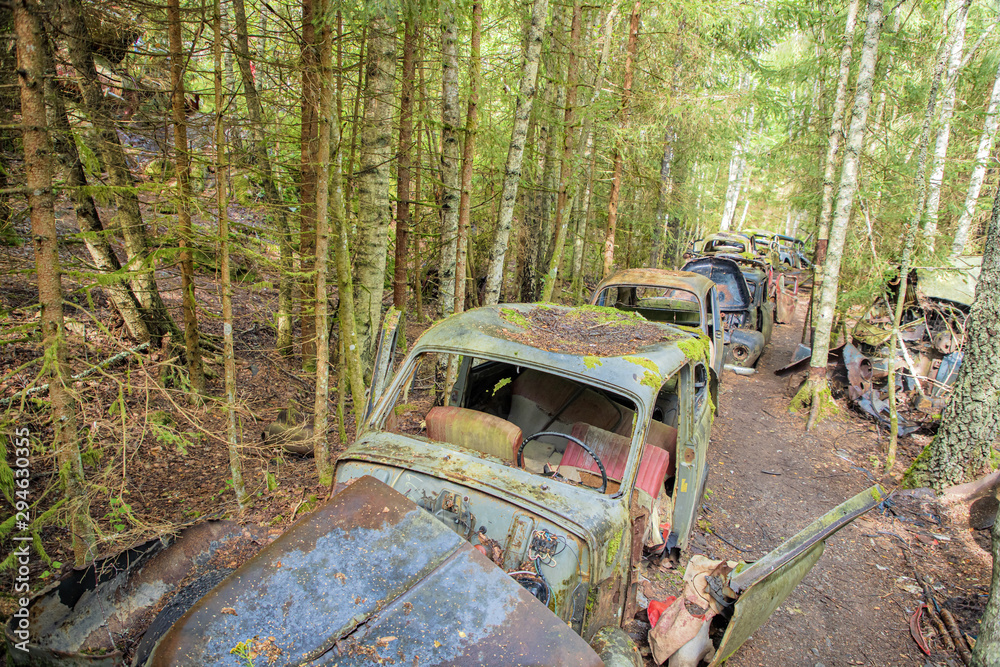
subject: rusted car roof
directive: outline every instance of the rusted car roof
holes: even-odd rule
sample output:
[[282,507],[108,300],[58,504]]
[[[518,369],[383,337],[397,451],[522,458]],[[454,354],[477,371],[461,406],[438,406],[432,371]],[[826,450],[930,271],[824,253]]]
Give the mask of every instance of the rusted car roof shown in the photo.
[[[480,308],[453,315],[427,330],[415,344],[415,351],[431,350],[496,359],[542,368],[558,368],[566,377],[575,376],[590,383],[600,383],[628,393],[647,402],[654,400],[661,386],[646,375],[654,371],[666,379],[688,361],[683,348],[685,341],[698,340],[699,336],[671,325],[640,320],[647,326],[656,327],[670,339],[647,343],[638,339],[633,352],[619,356],[604,356],[607,348],[601,343],[602,328],[613,329],[613,327],[596,327],[582,333],[573,352],[552,352],[542,347],[533,335],[538,333],[525,318],[536,309],[544,309],[565,319],[582,310],[549,304],[507,304]],[[587,305],[586,310],[610,317],[623,317],[620,310]]]
[[676,288],[687,290],[696,294],[704,300],[714,284],[711,280],[699,274],[686,271],[667,270],[651,268],[634,268],[620,271],[601,283],[594,294],[598,294],[607,287],[613,285],[637,285]]

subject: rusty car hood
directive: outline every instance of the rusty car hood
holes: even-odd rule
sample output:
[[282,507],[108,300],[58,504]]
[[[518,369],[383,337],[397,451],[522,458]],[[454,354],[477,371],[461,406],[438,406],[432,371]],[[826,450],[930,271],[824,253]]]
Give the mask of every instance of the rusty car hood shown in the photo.
[[438,665],[601,665],[600,659],[581,638],[508,575],[437,519],[397,492],[372,477],[362,477],[292,527],[193,606],[161,640],[147,665],[241,665],[240,651],[265,657],[271,665],[347,665],[380,663]]

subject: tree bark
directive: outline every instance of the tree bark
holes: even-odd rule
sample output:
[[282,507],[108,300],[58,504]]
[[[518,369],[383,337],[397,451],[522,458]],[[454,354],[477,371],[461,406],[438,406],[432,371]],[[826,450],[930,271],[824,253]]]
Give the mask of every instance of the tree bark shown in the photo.
[[485,290],[484,303],[490,305],[498,303],[514,210],[520,179],[525,137],[532,105],[535,95],[543,32],[547,14],[548,0],[534,0],[526,38],[526,48],[518,96],[515,106],[514,121],[505,169],[496,233],[489,255],[489,264]]
[[205,376],[200,348],[196,309],[195,288],[192,247],[193,234],[190,210],[190,171],[185,110],[184,58],[181,52],[182,47],[181,22],[179,0],[168,0],[167,9],[172,90],[172,105],[174,129],[174,144],[178,199],[177,205],[182,291],[182,305],[186,359],[191,389],[196,394],[203,394],[205,390]]
[[469,78],[470,90],[466,115],[465,138],[462,157],[461,190],[458,221],[455,294],[454,312],[464,312],[467,292],[468,233],[470,221],[473,167],[474,160],[476,135],[478,131],[478,114],[479,92],[481,81],[481,49],[482,5],[477,0],[472,6],[472,29],[470,51]]
[[50,44],[43,28],[39,27],[44,48],[42,54],[45,73],[45,95],[49,103],[51,137],[54,149],[65,170],[68,189],[73,203],[78,224],[86,246],[95,266],[111,280],[101,284],[108,292],[115,309],[122,318],[131,336],[140,342],[150,341],[151,333],[147,323],[151,318],[142,306],[129,284],[127,277],[109,241],[93,199],[87,190],[88,182],[68,118],[63,98],[54,80],[55,68]]
[[61,277],[55,221],[51,166],[49,160],[52,150],[47,128],[44,94],[43,37],[37,17],[37,6],[30,6],[26,0],[16,0],[13,7],[23,132],[24,163],[41,309],[40,321],[46,353],[42,372],[48,379],[54,434],[53,441],[60,477],[69,509],[71,541],[76,565],[81,567],[92,555],[90,550],[94,542],[94,533],[79,446],[75,406],[66,354]]
[[402,312],[406,310],[406,295],[408,252],[408,240],[411,217],[410,205],[411,155],[413,140],[413,101],[416,66],[416,49],[419,18],[412,17],[405,23],[400,104],[400,123],[397,160],[396,227],[393,300],[396,308]]
[[810,403],[811,407],[807,428],[811,427],[833,404],[826,378],[827,360],[839,285],[839,275],[844,245],[858,185],[858,174],[874,77],[874,72],[883,17],[883,0],[868,0],[866,27],[859,65],[853,111],[847,137],[839,187],[831,224],[830,239],[824,270],[824,279],[820,295],[819,310],[811,357],[809,378],[792,401],[792,408]]
[[360,344],[361,361],[366,374],[373,359],[380,322],[382,296],[385,277],[390,217],[390,161],[392,154],[393,91],[396,65],[396,35],[384,16],[373,18],[368,27],[369,42],[367,48],[365,106],[364,122],[361,131],[361,157],[357,185],[359,199],[357,244],[354,250],[356,276],[355,299],[358,311],[357,333]]
[[953,258],[962,254],[966,245],[986,170],[1000,118],[1000,66],[998,66],[987,111],[970,178],[968,191],[960,217],[956,226],[956,230],[949,256]]
[[951,128],[951,122],[955,106],[958,70],[962,60],[968,10],[971,0],[963,0],[956,11],[955,23],[950,39],[951,44],[945,78],[946,83],[939,112],[933,156],[928,186],[926,211],[923,222],[923,231],[924,241],[928,248],[933,251],[937,228],[941,192]]
[[300,302],[300,347],[303,370],[310,371],[315,367],[316,342],[315,319],[315,276],[314,272],[316,235],[315,227],[316,217],[315,203],[317,182],[316,165],[319,84],[318,79],[318,56],[315,23],[316,16],[314,0],[302,0],[302,35],[301,40],[302,94],[300,142],[300,216],[298,289]]
[[313,433],[315,437],[314,456],[320,484],[328,487],[332,481],[332,476],[327,438],[329,415],[329,336],[327,278],[330,228],[329,217],[330,158],[331,152],[331,118],[333,114],[333,81],[331,28],[326,9],[326,0],[316,0],[316,8],[319,19],[319,101],[317,157],[315,291],[316,371]]
[[575,192],[572,190],[575,167],[574,160],[577,133],[576,128],[577,83],[579,78],[578,54],[580,47],[581,23],[581,7],[579,1],[574,1],[571,20],[569,54],[567,66],[566,87],[566,98],[563,122],[563,153],[561,162],[555,222],[556,232],[552,255],[544,281],[541,297],[542,301],[551,301],[563,254]]
[[823,272],[829,240],[829,230],[833,212],[835,184],[834,180],[844,123],[847,95],[847,88],[849,81],[855,29],[859,0],[849,0],[840,56],[838,79],[824,165],[822,201],[818,225],[814,259],[814,278],[811,297],[813,301],[813,314],[818,313],[818,298],[821,291],[823,276]]
[[[615,141],[614,152],[614,163],[611,192],[609,197],[607,229],[604,250],[603,277],[608,278],[614,265],[615,239],[623,162],[621,142],[620,138]],[[636,0],[630,19],[630,25],[627,45],[621,108],[619,112],[619,126],[623,131],[627,124],[629,104],[633,79],[633,64],[635,57],[639,25],[640,0]]]
[[250,66],[251,60],[244,0],[233,0],[236,36],[235,54],[243,85],[252,134],[251,151],[254,157],[253,161],[261,175],[265,202],[274,212],[277,228],[279,251],[279,279],[276,347],[281,354],[287,355],[292,353],[292,321],[294,280],[293,276],[294,262],[291,231],[286,210],[276,183],[264,133],[263,109]]
[[115,196],[118,211],[117,224],[123,236],[127,258],[126,268],[133,276],[132,283],[133,291],[150,316],[147,325],[155,342],[168,333],[179,341],[184,336],[171,317],[156,286],[153,260],[149,256],[149,242],[146,227],[142,218],[132,176],[110,110],[107,105],[99,83],[91,49],[91,38],[84,19],[83,4],[70,0],[50,0],[48,4],[51,16],[59,16],[62,32],[65,37],[68,55],[80,88],[83,105],[95,128],[97,137],[97,151],[102,155]]
[[942,414],[941,426],[935,438],[916,459],[907,472],[903,483],[910,487],[928,486],[938,490],[974,479],[990,469],[993,443],[1000,431],[1000,189],[993,204],[980,274],[975,291],[975,298],[969,317],[964,346],[964,357],[949,401]]
[[226,140],[223,110],[225,106],[225,97],[223,88],[222,27],[221,0],[213,0],[214,50],[215,126],[215,169],[217,184],[218,227],[220,243],[220,285],[222,296],[224,379],[225,386],[227,421],[227,444],[230,470],[235,496],[241,508],[246,506],[248,500],[244,482],[238,430],[236,419],[236,372],[233,325],[234,319],[232,298],[233,292],[230,271],[229,232],[228,206],[229,200],[227,187],[229,174],[229,162],[226,150]]
[[460,114],[458,80],[457,33],[457,18],[454,3],[446,0],[441,4],[442,20],[442,120],[440,161],[442,178],[441,213],[442,226],[441,237],[441,255],[439,301],[442,315],[447,316],[454,312],[458,221],[460,198],[460,145],[459,141],[460,123]]
[[[1000,521],[995,521],[991,531],[991,550],[993,559],[992,576],[989,596],[981,619],[975,648],[972,652],[972,660],[969,667],[993,667],[1000,664]],[[1000,502],[1000,492],[996,499]]]

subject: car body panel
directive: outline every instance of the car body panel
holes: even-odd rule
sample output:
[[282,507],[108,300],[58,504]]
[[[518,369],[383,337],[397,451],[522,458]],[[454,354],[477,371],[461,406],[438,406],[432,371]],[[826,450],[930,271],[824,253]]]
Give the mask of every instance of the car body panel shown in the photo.
[[853,520],[881,503],[887,496],[880,486],[876,485],[861,492],[831,510],[762,558],[729,577],[727,595],[730,591],[737,596],[734,612],[711,665],[713,667],[724,662],[759,628],[809,571],[823,553],[826,540]]
[[[283,664],[364,665],[388,659],[404,664],[441,665],[502,665],[519,664],[600,665],[600,661],[583,639],[547,610],[519,584],[452,531],[408,499],[373,478],[364,476],[333,497],[330,502],[303,518],[190,609],[161,640],[148,665],[199,664],[240,664],[230,650],[247,639],[247,626],[277,650]],[[470,600],[469,591],[475,591],[479,603]]]

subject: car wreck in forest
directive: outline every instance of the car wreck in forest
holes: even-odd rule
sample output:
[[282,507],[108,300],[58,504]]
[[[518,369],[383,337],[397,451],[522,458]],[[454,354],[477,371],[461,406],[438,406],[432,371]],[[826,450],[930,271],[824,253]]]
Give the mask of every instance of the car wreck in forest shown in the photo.
[[691,272],[644,268],[621,270],[601,283],[595,291],[590,301],[591,305],[612,307],[632,312],[637,312],[650,321],[662,322],[697,329],[710,341],[709,367],[713,374],[713,396],[717,395],[717,385],[723,369],[724,337],[719,299],[715,284],[704,276]]
[[[834,394],[843,395],[859,410],[888,428],[890,424],[888,396],[888,376],[890,367],[894,370],[896,393],[902,409],[897,432],[903,436],[923,428],[934,428],[948,399],[962,362],[967,320],[974,298],[982,257],[956,257],[948,266],[913,269],[908,277],[894,360],[889,359],[893,319],[899,288],[899,279],[889,282],[883,295],[877,298],[851,329],[851,341],[830,349],[828,373]],[[804,368],[811,353],[809,346],[800,345],[791,362],[776,373],[784,375]]]
[[716,255],[696,258],[686,263],[682,270],[699,274],[716,283],[724,331],[725,363],[740,367],[753,368],[770,339],[774,322],[773,305],[767,297],[767,274],[756,267],[742,267],[735,256]]
[[[227,522],[206,522],[188,529],[168,547],[159,539],[69,574],[34,598],[29,609],[33,637],[26,650],[10,653],[16,665],[247,665],[367,665],[373,662],[413,665],[641,665],[635,641],[621,628],[639,612],[639,566],[644,554],[686,549],[701,506],[708,470],[706,455],[714,408],[708,394],[708,340],[703,335],[609,308],[514,305],[482,308],[449,317],[426,331],[392,373],[395,343],[393,327],[383,328],[366,415],[356,442],[338,459],[330,498],[277,537]],[[767,618],[817,561],[829,536],[884,498],[875,486],[844,503],[753,564],[720,564],[705,577],[715,613],[712,666],[726,660]],[[658,663],[691,641],[709,642],[708,627],[676,626],[665,611],[649,633]],[[8,623],[7,643],[17,639]]]

